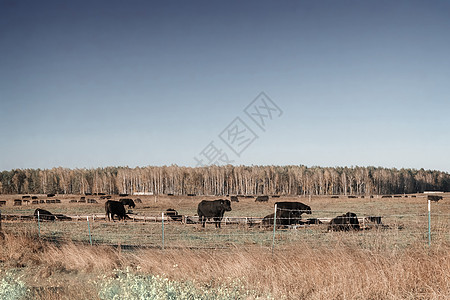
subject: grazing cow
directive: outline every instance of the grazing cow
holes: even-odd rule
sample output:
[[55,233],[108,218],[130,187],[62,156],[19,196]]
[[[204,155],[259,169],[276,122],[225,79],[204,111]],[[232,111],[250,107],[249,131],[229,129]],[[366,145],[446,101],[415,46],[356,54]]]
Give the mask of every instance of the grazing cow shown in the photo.
[[87,203],[93,204],[98,203],[97,200],[93,199],[89,199],[88,198]]
[[37,200],[32,200],[32,204],[37,204],[40,202]]
[[14,206],[21,206],[22,204],[22,200],[18,199],[15,199],[14,202]]
[[280,195],[272,195],[272,198],[280,198]]
[[136,203],[142,203],[142,200],[139,198],[137,198],[133,201]]
[[77,200],[73,199],[72,199],[68,202],[71,203],[77,203]]
[[174,209],[170,208],[166,210],[166,215],[169,216],[172,220],[177,221],[182,221],[183,216],[178,214],[178,212]]
[[37,220],[38,216],[38,212],[39,214],[39,219],[42,220],[54,221],[57,218],[52,213],[48,211],[43,209],[37,208],[34,212],[34,216]]
[[187,196],[196,196],[196,194],[187,194]]
[[122,193],[118,195],[120,196],[118,197],[125,197],[129,195],[126,193]]
[[233,202],[239,202],[239,201],[237,196],[230,196],[230,201]]
[[0,202],[0,206],[5,205],[6,205],[6,200],[1,200]]
[[202,223],[202,227],[204,227],[207,219],[213,218],[215,223],[216,228],[221,228],[221,221],[223,217],[225,211],[231,211],[231,204],[230,200],[224,200],[220,199],[212,201],[205,200],[201,201],[198,205],[197,213],[199,217],[199,221]]
[[328,228],[328,231],[343,231],[356,230],[360,230],[360,227],[358,219],[356,214],[351,212],[347,212],[346,214],[339,216],[336,217],[332,219]]
[[126,218],[127,217],[124,205],[120,202],[118,201],[107,200],[105,204],[105,208],[106,216],[109,221],[112,219],[114,223],[114,215],[117,215],[119,221]]
[[380,198],[392,198],[392,195],[384,195]]
[[427,195],[427,199],[432,201],[436,201],[436,202],[443,199],[443,197],[438,195]]
[[52,193],[51,194],[47,194],[47,197],[54,197],[56,195]]
[[357,196],[352,195],[348,195],[348,198],[357,198]]
[[334,199],[339,198],[339,196],[332,196],[330,197]]
[[135,205],[134,201],[130,198],[122,198],[119,200],[124,206],[127,205],[128,205],[128,208],[134,208],[135,206]]
[[111,196],[109,195],[103,195],[99,198],[102,199],[111,199]]
[[257,199],[256,197],[255,202],[267,202],[269,200],[269,196],[257,196]]
[[31,199],[34,200],[39,198],[36,196],[32,196]]
[[167,196],[174,196],[174,194],[172,193],[168,193]]
[[32,196],[27,195],[23,195],[22,198],[23,199],[28,199]]

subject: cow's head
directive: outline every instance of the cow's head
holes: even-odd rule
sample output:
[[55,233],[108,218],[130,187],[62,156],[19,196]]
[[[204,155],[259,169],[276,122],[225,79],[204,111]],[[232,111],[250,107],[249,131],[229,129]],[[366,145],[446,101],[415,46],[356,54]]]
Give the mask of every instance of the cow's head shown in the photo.
[[220,200],[221,205],[225,211],[229,211],[233,210],[231,208],[231,204],[230,200]]
[[351,212],[347,212],[345,215],[346,223],[351,225],[353,229],[359,230],[360,228],[358,219],[356,214]]
[[300,212],[308,214],[312,214],[311,208],[307,205],[305,205],[305,208]]

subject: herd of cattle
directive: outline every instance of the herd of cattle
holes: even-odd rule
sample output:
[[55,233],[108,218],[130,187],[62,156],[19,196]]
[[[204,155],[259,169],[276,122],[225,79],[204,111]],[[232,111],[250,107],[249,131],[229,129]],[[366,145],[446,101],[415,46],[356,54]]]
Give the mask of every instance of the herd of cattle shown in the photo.
[[[279,226],[322,224],[320,220],[316,218],[309,218],[306,220],[302,220],[302,214],[312,214],[311,208],[307,205],[300,202],[283,201],[275,203],[276,208],[275,212],[264,217],[261,222],[261,227],[271,227],[275,224]],[[197,214],[199,218],[199,222],[204,228],[207,221],[212,219],[216,228],[220,228],[224,213],[232,210],[230,200],[218,199],[220,200],[204,200],[199,203],[197,209]],[[338,231],[361,230],[356,213],[348,212],[345,214],[337,216],[331,220],[327,230],[331,231]],[[114,215],[120,220],[124,220],[127,216],[125,205],[129,205],[129,207],[134,207],[134,203],[132,203],[108,200],[105,204],[105,211],[107,219],[114,221]],[[175,221],[181,221],[183,216],[178,214],[176,210],[169,208],[165,214]],[[372,221],[379,225],[381,224],[381,217],[370,217],[370,221]]]
[[[264,217],[259,225],[262,227],[273,227],[274,223],[277,227],[281,226],[285,227],[295,225],[301,225],[322,224],[321,220],[315,218],[302,219],[302,214],[312,214],[310,206],[300,202],[280,201],[275,203],[276,208],[275,212]],[[212,220],[216,228],[220,228],[224,213],[232,210],[231,206],[231,202],[239,202],[238,196],[231,196],[229,200],[220,199],[218,200],[204,200],[199,203],[197,207],[198,222],[203,228],[208,220]],[[135,201],[130,198],[122,198],[118,201],[111,200],[105,196],[100,199],[106,199],[105,206],[106,219],[113,222],[115,215],[119,221],[129,218],[125,206],[130,209],[135,207]],[[328,228],[329,231],[339,231],[360,230],[361,228],[356,213],[348,212],[345,214],[337,216],[330,221]],[[34,217],[49,221],[71,219],[66,216],[53,214],[49,211],[38,208],[34,213]],[[170,208],[164,213],[174,221],[183,221],[183,216],[178,214],[176,210]],[[267,196],[257,196],[255,202],[267,202],[270,198]],[[369,217],[369,221],[373,222],[378,225],[381,225],[381,217]],[[136,202],[142,203],[141,199],[136,199]],[[80,198],[81,201],[85,202],[84,196]],[[192,221],[188,223],[198,223]],[[254,225],[250,222],[250,226]]]

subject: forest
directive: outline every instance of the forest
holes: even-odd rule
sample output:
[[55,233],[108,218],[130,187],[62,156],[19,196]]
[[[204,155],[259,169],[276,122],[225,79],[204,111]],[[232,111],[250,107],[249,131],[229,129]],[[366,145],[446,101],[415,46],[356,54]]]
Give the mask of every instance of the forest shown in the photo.
[[277,166],[232,166],[234,165],[198,167],[171,166],[123,167],[87,168],[73,169],[60,167],[49,169],[16,169],[0,172],[0,193],[5,194],[75,194],[96,193],[115,194],[124,193],[131,194],[139,192],[161,194],[185,195],[190,194],[205,195],[350,195],[392,194],[417,193],[425,191],[450,191],[450,174],[442,171],[418,169],[402,169],[375,167],[309,167],[301,165]]

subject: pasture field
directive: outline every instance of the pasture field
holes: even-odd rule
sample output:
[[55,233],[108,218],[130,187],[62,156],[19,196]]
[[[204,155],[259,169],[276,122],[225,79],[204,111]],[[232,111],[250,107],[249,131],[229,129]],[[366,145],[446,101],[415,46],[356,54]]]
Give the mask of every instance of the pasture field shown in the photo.
[[[184,224],[172,221],[164,221],[164,243],[162,222],[150,221],[151,217],[157,217],[168,208],[175,208],[181,215],[195,216],[198,202],[204,199],[211,200],[226,197],[200,196],[131,196],[142,200],[132,211],[131,216],[147,216],[148,222],[107,222],[98,215],[104,215],[104,201],[97,196],[86,196],[95,200],[99,203],[69,203],[74,199],[79,200],[81,195],[55,195],[61,204],[33,204],[14,206],[14,199],[20,199],[21,195],[1,195],[0,200],[8,201],[0,209],[4,218],[13,215],[31,215],[38,206],[53,213],[81,217],[70,221],[41,222],[39,228],[36,221],[9,217],[2,221],[3,239],[0,245],[1,286],[22,290],[14,283],[23,283],[24,294],[20,297],[39,299],[110,299],[117,294],[120,299],[136,298],[136,294],[151,290],[156,299],[423,299],[448,299],[450,295],[450,194],[445,194],[443,200],[432,204],[432,245],[428,246],[428,217],[426,196],[418,193],[415,197],[375,198],[288,197],[270,198],[269,202],[256,203],[254,198],[240,198],[238,203],[232,201],[232,211],[224,213],[229,217],[263,217],[273,212],[273,204],[277,201],[300,201],[310,206],[313,213],[302,218],[331,218],[351,211],[360,216],[381,216],[384,226],[356,232],[328,232],[326,224],[303,226],[292,229],[278,229],[273,237],[273,228],[261,228],[244,224],[222,224],[222,229],[216,229],[212,223],[203,228],[198,224]],[[89,229],[92,236],[93,246],[89,246]],[[39,199],[46,199],[45,195],[38,195]],[[85,216],[90,216],[89,227]],[[170,289],[176,297],[170,298]]]

